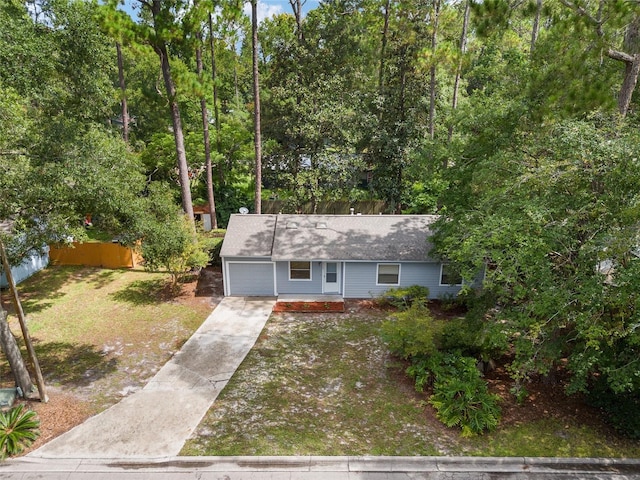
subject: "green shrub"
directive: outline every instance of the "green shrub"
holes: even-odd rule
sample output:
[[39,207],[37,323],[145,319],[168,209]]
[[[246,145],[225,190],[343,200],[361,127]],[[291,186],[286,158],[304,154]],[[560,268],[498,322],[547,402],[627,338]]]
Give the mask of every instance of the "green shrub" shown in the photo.
[[429,401],[435,407],[437,418],[449,427],[457,427],[461,428],[463,436],[470,436],[493,430],[497,427],[500,417],[499,396],[489,393],[487,385],[482,379],[474,358],[459,356],[455,354],[443,354],[441,358],[441,362],[434,374],[434,392]]
[[433,319],[428,308],[420,303],[414,303],[408,310],[396,313],[388,320],[384,321],[381,327],[381,336],[393,353],[403,358],[433,355],[437,350],[437,339],[443,322]]
[[218,265],[221,263],[220,254],[221,248],[224,240],[224,236],[225,230],[218,229],[207,232],[203,235],[206,240],[206,247],[209,259],[209,265]]
[[509,349],[508,339],[501,324],[494,322],[488,322],[483,319],[468,315],[463,318],[455,318],[446,322],[442,330],[439,341],[440,349],[444,351],[461,351],[464,355],[476,357],[486,362],[499,357]]
[[429,289],[422,286],[415,285],[407,287],[390,288],[378,298],[378,303],[383,306],[386,305],[391,305],[401,310],[405,310],[411,307],[415,303],[419,303],[423,306],[427,304],[429,296]]
[[438,351],[434,355],[414,357],[411,360],[411,365],[407,368],[406,372],[409,377],[413,379],[416,391],[423,392],[426,386],[432,385],[435,378],[435,374],[441,361],[442,356]]
[[588,403],[603,410],[609,423],[617,430],[626,436],[633,439],[640,439],[640,415],[637,414],[640,410],[640,394],[637,392],[629,392],[617,393],[612,391],[607,385],[605,380],[599,380],[588,394]]
[[0,454],[3,458],[18,454],[26,447],[32,444],[38,438],[39,434],[38,430],[40,423],[36,417],[36,413],[30,410],[24,411],[23,405],[20,405],[7,412],[0,412]]

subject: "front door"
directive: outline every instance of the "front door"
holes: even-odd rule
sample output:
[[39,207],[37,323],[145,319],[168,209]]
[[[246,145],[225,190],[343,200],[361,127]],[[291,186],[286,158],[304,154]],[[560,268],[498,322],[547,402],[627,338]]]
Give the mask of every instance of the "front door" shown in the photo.
[[328,294],[335,294],[340,292],[340,263],[336,262],[324,262],[323,267],[323,293]]

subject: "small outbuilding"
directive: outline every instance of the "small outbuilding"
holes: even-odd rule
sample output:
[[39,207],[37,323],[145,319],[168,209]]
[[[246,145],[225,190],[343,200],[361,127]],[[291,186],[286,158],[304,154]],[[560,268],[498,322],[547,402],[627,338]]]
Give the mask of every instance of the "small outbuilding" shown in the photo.
[[448,264],[430,256],[432,227],[438,217],[433,215],[252,215],[231,215],[221,252],[225,296],[315,296],[328,295],[346,298],[370,298],[381,294],[390,288],[417,285],[428,287],[431,298],[458,294],[463,281],[449,270]]
[[[49,248],[45,246],[39,251],[34,249],[29,251],[23,258],[20,264],[11,267],[12,278],[17,285],[32,275],[45,268],[49,262]],[[6,220],[0,220],[0,232],[9,235],[13,235],[13,223]],[[2,268],[2,264],[0,261],[0,288],[5,288],[9,286],[6,275]]]

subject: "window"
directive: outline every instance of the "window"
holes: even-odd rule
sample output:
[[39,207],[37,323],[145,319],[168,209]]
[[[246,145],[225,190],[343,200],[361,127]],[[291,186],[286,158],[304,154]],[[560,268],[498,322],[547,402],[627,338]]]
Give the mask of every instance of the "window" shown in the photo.
[[443,263],[441,266],[440,285],[462,285],[462,279],[461,275],[454,270],[449,263]]
[[337,263],[333,262],[330,262],[326,263],[326,277],[325,279],[326,283],[337,283],[338,279],[337,267]]
[[400,264],[378,264],[377,273],[377,284],[382,285],[399,285]]
[[290,280],[311,280],[311,262],[306,261],[293,261],[289,263],[289,276]]

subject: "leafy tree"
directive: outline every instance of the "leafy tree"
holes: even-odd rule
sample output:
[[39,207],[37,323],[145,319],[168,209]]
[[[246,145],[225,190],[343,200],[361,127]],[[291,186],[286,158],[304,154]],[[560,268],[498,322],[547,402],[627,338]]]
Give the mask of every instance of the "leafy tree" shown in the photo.
[[640,6],[635,2],[602,0],[590,2],[577,2],[566,0],[559,1],[569,9],[575,18],[573,21],[576,29],[588,28],[592,36],[592,44],[598,45],[610,59],[624,63],[624,71],[623,80],[619,88],[618,101],[619,112],[623,117],[627,114],[633,93],[636,87],[640,70]]
[[141,233],[142,239],[140,249],[145,262],[145,269],[156,271],[163,269],[170,273],[172,278],[172,287],[175,289],[180,281],[192,270],[206,266],[209,260],[207,252],[209,245],[204,238],[199,238],[194,242],[193,235],[189,222],[176,206],[170,193],[157,182],[150,186],[150,194],[144,201],[146,215],[141,223]]
[[504,325],[504,332],[514,344],[516,357],[511,368],[516,379],[524,381],[533,373],[550,374],[566,357],[571,375],[569,391],[588,391],[596,377],[604,378],[612,391],[620,393],[636,391],[640,385],[635,379],[638,338],[635,331],[638,286],[635,273],[640,266],[634,253],[637,249],[638,177],[638,139],[635,130],[618,127],[606,117],[596,116],[587,121],[568,120],[536,134],[520,129],[510,143],[487,157],[475,159],[465,192],[472,197],[466,203],[448,205],[448,214],[442,219],[436,241],[440,252],[463,267],[463,277],[470,279],[486,265],[486,276],[482,294],[487,300],[483,314]]
[[134,22],[126,15],[116,10],[117,0],[108,1],[103,13],[103,22],[106,27],[113,30],[117,36],[121,36],[124,31],[141,43],[146,43],[152,47],[158,57],[162,74],[165,95],[168,101],[175,145],[176,160],[179,176],[183,210],[191,222],[195,233],[195,228],[189,178],[189,168],[186,157],[183,126],[178,97],[178,91],[172,70],[172,65],[170,59],[170,43],[179,41],[182,35],[178,19],[184,14],[183,10],[188,6],[181,0],[138,0],[142,10],[141,18],[144,23],[138,24]]

